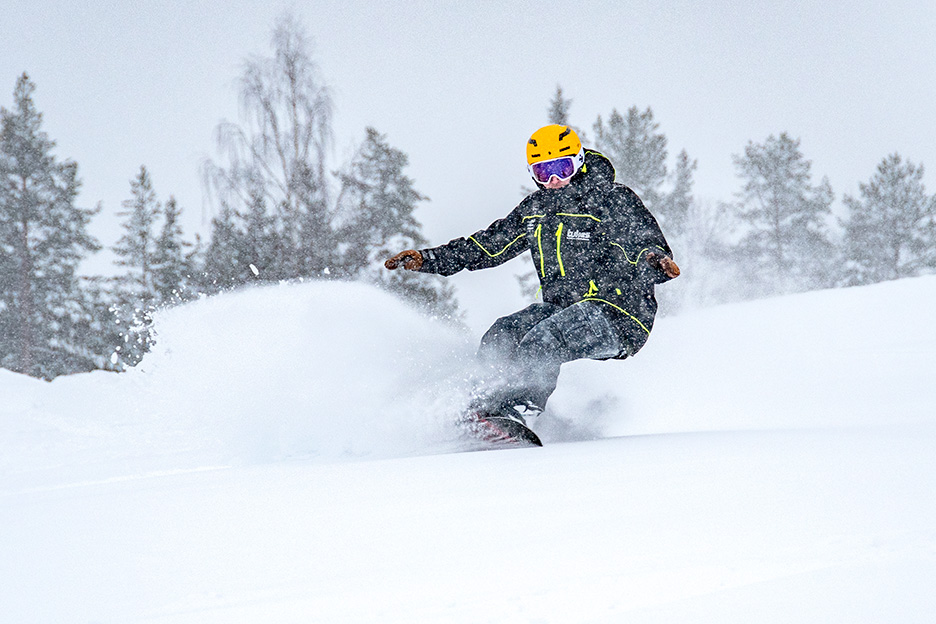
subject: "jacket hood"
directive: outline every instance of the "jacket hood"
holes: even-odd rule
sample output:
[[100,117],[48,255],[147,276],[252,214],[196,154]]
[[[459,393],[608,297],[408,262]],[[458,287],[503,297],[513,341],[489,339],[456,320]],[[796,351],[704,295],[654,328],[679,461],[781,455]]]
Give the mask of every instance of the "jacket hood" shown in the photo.
[[608,158],[599,152],[585,148],[585,163],[582,169],[576,176],[580,175],[599,181],[607,183],[613,183],[615,179],[616,173],[612,164]]

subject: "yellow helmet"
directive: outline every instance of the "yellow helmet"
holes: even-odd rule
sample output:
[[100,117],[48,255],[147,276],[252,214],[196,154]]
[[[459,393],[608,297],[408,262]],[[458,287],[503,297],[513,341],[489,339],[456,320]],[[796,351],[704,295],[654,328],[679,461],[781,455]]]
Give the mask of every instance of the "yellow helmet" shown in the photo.
[[554,124],[545,126],[534,132],[528,141],[526,151],[528,164],[558,158],[564,156],[576,157],[582,149],[582,144],[577,134],[568,126]]
[[545,185],[553,175],[563,180],[569,179],[583,167],[585,159],[584,149],[578,136],[570,127],[554,124],[538,129],[529,139],[526,147],[528,166],[528,170],[536,182]]

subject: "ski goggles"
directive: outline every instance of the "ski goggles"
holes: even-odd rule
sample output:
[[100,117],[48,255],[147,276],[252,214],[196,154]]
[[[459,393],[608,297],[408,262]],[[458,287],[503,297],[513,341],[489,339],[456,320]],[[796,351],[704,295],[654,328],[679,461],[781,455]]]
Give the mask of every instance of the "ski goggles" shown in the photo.
[[554,176],[564,181],[572,177],[575,173],[577,169],[574,156],[566,156],[550,160],[537,162],[528,165],[528,169],[533,178],[538,182],[545,185]]

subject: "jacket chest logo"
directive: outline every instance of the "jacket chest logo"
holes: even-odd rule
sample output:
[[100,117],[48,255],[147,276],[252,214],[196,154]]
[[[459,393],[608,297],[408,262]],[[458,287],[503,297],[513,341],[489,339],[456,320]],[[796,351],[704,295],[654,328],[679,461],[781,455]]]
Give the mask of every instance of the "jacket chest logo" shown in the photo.
[[591,231],[579,231],[569,229],[567,235],[567,240],[586,241],[590,241],[591,237]]

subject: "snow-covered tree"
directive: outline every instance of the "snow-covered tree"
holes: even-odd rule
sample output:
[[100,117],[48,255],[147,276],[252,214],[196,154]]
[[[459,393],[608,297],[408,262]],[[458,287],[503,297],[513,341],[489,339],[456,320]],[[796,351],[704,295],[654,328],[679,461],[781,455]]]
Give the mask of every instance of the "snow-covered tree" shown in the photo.
[[569,113],[572,101],[564,97],[562,87],[557,85],[556,91],[547,111],[547,116],[549,123],[563,125],[569,125]]
[[673,312],[683,307],[689,300],[698,301],[702,299],[705,286],[710,283],[696,268],[713,265],[708,260],[708,253],[718,253],[714,247],[699,244],[701,231],[709,229],[710,224],[704,221],[708,219],[717,220],[718,210],[704,210],[697,203],[693,194],[693,174],[697,165],[696,161],[690,159],[684,149],[677,157],[675,169],[671,175],[672,187],[668,191],[662,190],[652,210],[668,240],[683,271],[682,277],[671,286],[660,290],[657,295],[663,313]]
[[413,214],[419,203],[428,199],[415,189],[413,180],[404,173],[409,161],[405,153],[391,146],[384,135],[369,126],[364,141],[346,170],[340,174],[341,188],[337,206],[338,224],[337,234],[341,244],[341,275],[377,284],[430,307],[442,314],[453,314],[457,307],[451,287],[437,277],[405,271],[386,272],[381,261],[401,249],[426,247],[427,243],[421,232],[421,225]]
[[184,240],[182,227],[180,223],[181,209],[174,197],[170,196],[163,209],[163,223],[160,233],[156,239],[152,266],[153,286],[157,304],[161,305],[178,303],[195,296],[191,290],[192,268],[185,250],[192,245]]
[[616,169],[616,180],[634,190],[652,212],[663,195],[662,188],[667,178],[667,139],[661,132],[650,107],[641,113],[635,105],[628,109],[626,117],[613,109],[606,124],[600,115],[593,127],[596,136],[595,141],[595,148],[609,158]]
[[98,364],[97,355],[87,345],[82,329],[90,313],[83,305],[77,269],[81,260],[101,247],[88,233],[87,225],[97,210],[75,206],[79,185],[76,164],[71,160],[59,161],[52,153],[55,144],[42,129],[42,118],[33,101],[34,84],[25,73],[16,82],[13,109],[0,108],[0,258],[0,360],[0,366],[48,380],[63,373],[94,369]]
[[928,196],[922,180],[925,168],[904,160],[895,153],[883,159],[869,182],[860,184],[860,199],[845,195],[844,202],[850,212],[843,224],[845,231],[843,249],[845,264],[843,282],[850,285],[865,284],[917,275],[936,268],[936,197]]
[[157,238],[156,234],[157,222],[161,215],[162,209],[154,191],[151,178],[145,166],[141,166],[138,174],[131,182],[131,198],[123,202],[123,210],[117,215],[125,218],[122,224],[124,232],[112,249],[117,258],[115,263],[127,271],[116,279],[123,302],[144,308],[155,305],[157,298],[154,276],[154,269],[156,262]]
[[793,292],[829,286],[835,277],[832,272],[834,249],[826,233],[826,220],[830,214],[833,192],[827,179],[814,186],[811,182],[811,164],[800,151],[800,141],[783,132],[778,138],[772,135],[762,144],[748,143],[743,155],[733,157],[739,176],[745,182],[736,207],[736,215],[747,227],[747,231],[735,248],[738,266],[746,277],[750,295]]
[[122,364],[131,366],[136,364],[155,342],[155,335],[152,324],[152,313],[160,306],[173,305],[194,297],[196,293],[192,254],[187,254],[186,249],[190,244],[184,241],[180,221],[181,209],[173,196],[163,205],[158,201],[149,171],[142,165],[139,172],[131,182],[131,198],[123,202],[124,211],[117,213],[126,219],[122,222],[124,233],[112,249],[117,257],[115,264],[125,269],[124,273],[112,279],[113,287],[110,292],[110,317],[118,326],[119,343],[114,353]]
[[576,125],[571,123],[570,111],[573,100],[565,97],[561,86],[557,85],[554,95],[547,109],[547,123],[568,126],[572,128],[578,135],[583,144],[587,146],[588,138],[584,131]]
[[262,281],[274,281],[290,277],[281,270],[286,264],[284,256],[289,252],[276,227],[276,218],[268,211],[265,199],[261,192],[252,192],[246,213],[242,218],[243,227],[242,250],[243,259],[253,266],[256,271],[250,270],[253,277]]
[[203,254],[201,270],[198,276],[199,291],[206,293],[213,293],[245,284],[251,279],[250,260],[244,253],[244,236],[240,226],[240,217],[229,205],[223,204],[218,215],[212,219],[209,242]]
[[693,174],[697,166],[697,161],[690,159],[686,151],[682,150],[677,156],[675,168],[672,175],[673,181],[672,188],[667,192],[661,193],[654,209],[654,213],[667,236],[680,237],[686,230],[694,202],[693,189]]

